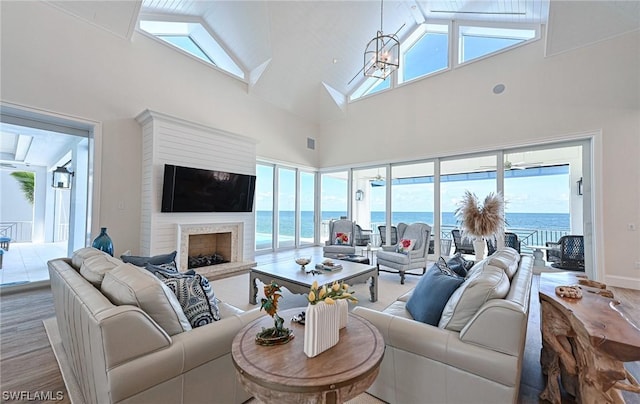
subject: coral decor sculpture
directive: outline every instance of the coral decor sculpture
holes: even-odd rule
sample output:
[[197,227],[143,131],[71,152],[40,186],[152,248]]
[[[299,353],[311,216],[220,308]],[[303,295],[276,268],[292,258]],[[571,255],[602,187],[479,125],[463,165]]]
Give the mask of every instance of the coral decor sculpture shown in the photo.
[[280,288],[273,280],[271,283],[264,286],[264,293],[266,298],[261,298],[261,306],[260,310],[264,309],[274,320],[274,327],[270,328],[263,328],[256,336],[255,342],[260,345],[270,345],[285,344],[295,337],[291,329],[284,328],[284,320],[277,314],[278,300],[282,297]]

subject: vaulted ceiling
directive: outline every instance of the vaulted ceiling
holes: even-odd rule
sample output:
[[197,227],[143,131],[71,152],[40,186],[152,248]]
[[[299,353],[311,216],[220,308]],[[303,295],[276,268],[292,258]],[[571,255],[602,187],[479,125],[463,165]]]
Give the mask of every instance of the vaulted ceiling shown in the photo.
[[148,15],[192,18],[207,24],[221,43],[249,73],[247,89],[250,93],[312,122],[319,123],[343,117],[347,95],[361,83],[363,54],[366,45],[380,27],[382,4],[384,33],[397,33],[401,40],[416,28],[417,24],[455,20],[462,21],[499,22],[514,24],[550,24],[547,45],[548,53],[557,53],[640,27],[640,2],[616,0],[602,1],[498,0],[388,0],[382,3],[376,0],[358,1],[214,1],[188,0],[137,0],[109,2],[81,1],[50,1],[54,5],[107,29],[127,39],[131,37],[140,16]]
[[[377,0],[337,1],[212,1],[190,0],[124,0],[120,1],[46,1],[51,5],[109,31],[126,40],[131,39],[141,16],[148,15],[191,18],[208,25],[219,41],[249,73],[247,87],[249,93],[314,123],[320,123],[337,119],[345,115],[346,96],[361,82],[364,47],[380,27],[381,2]],[[542,24],[547,26],[545,57],[640,28],[640,1],[610,0],[600,1],[516,0],[385,0],[383,26],[385,34],[397,32],[401,40],[419,24],[454,20],[459,21],[504,22],[512,24]],[[10,161],[9,154],[23,149],[24,141],[18,142],[18,133],[4,135],[1,150],[3,162]],[[31,160],[44,162],[47,158],[33,154]],[[39,150],[33,142],[30,153]],[[30,133],[34,140],[41,138]],[[177,52],[175,57],[186,57]]]

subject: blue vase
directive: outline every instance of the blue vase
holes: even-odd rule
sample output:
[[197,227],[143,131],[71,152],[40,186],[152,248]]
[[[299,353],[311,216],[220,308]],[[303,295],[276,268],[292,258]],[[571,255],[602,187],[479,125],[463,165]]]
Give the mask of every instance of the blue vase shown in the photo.
[[107,227],[102,227],[99,235],[95,239],[92,244],[92,248],[93,247],[107,253],[113,257],[113,244],[112,240],[106,231],[107,231]]

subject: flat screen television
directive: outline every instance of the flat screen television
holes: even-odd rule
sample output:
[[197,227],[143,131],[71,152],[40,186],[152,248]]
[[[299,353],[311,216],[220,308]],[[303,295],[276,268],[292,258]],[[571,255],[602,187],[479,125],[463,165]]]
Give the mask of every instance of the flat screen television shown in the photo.
[[161,212],[251,212],[253,207],[256,176],[193,168],[165,164]]

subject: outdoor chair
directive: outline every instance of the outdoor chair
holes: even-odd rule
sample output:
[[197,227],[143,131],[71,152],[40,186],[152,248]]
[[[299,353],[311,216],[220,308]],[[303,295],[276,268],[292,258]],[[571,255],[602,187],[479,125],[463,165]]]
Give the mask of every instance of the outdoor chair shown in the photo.
[[455,247],[454,254],[458,253],[465,254],[475,254],[475,252],[472,241],[469,239],[463,239],[461,233],[459,229],[452,229],[451,232]]
[[355,254],[355,237],[357,232],[355,222],[347,219],[331,220],[329,226],[329,240],[326,241],[323,250],[323,256],[331,258],[337,258],[338,255],[342,255]]
[[[521,251],[521,243],[518,238],[517,234],[510,232],[506,232],[504,235],[504,246],[514,248],[519,254]],[[492,255],[497,250],[496,239],[487,239],[487,249],[488,255]]]
[[358,246],[366,246],[371,241],[370,238],[370,231],[366,231],[362,229],[360,225],[356,224],[355,226],[356,230],[355,235],[355,245]]
[[584,237],[581,235],[564,235],[556,242],[546,242],[547,250],[547,261],[552,262],[552,267],[562,269],[584,271]]
[[[431,227],[424,223],[415,223],[408,225],[399,222],[397,229],[397,234],[398,242],[393,251],[387,248],[377,252],[377,265],[378,271],[397,273],[400,275],[400,283],[404,285],[405,275],[407,274],[420,276],[425,273],[427,264],[427,253],[430,237]],[[402,252],[400,247],[403,240],[414,240],[413,247],[407,251]],[[407,272],[412,269],[418,269],[422,267],[422,273],[418,274]],[[392,269],[383,269],[380,267],[386,267]]]
[[[391,226],[390,230],[391,230],[390,242],[389,245],[395,246],[397,243],[398,237],[397,239],[398,231],[398,230],[396,226]],[[380,225],[382,226],[378,226],[379,234],[380,232],[381,245],[387,245],[386,240],[386,225]]]

